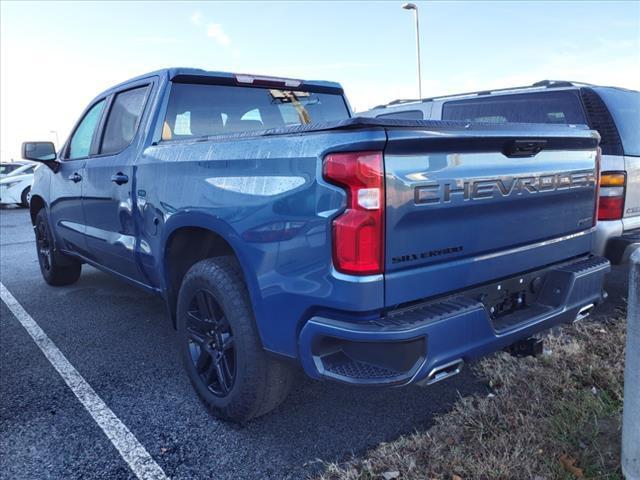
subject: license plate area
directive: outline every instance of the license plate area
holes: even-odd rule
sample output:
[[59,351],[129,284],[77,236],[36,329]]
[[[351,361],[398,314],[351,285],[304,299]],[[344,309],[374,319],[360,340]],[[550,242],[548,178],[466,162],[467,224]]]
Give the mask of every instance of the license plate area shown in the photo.
[[543,287],[545,275],[546,271],[537,271],[535,272],[527,273],[472,289],[465,292],[465,296],[472,298],[481,302],[485,307],[492,321],[496,321],[506,316],[511,315],[520,310],[523,310],[537,303],[538,298]]

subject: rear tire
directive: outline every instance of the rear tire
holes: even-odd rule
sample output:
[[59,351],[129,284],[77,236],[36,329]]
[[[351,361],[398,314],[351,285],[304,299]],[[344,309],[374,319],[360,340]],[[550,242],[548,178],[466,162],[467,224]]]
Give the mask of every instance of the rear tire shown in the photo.
[[31,186],[29,186],[22,192],[21,197],[21,201],[20,205],[24,208],[28,208],[29,206],[28,196],[30,191]]
[[201,399],[214,414],[220,418],[241,423],[267,413],[277,407],[286,397],[292,384],[293,372],[291,365],[266,353],[262,346],[255,324],[253,313],[247,290],[237,263],[233,257],[217,257],[203,260],[193,265],[185,276],[179,292],[177,310],[177,324],[184,364],[192,384]]
[[81,262],[75,259],[55,251],[54,247],[53,238],[48,222],[44,207],[36,214],[35,229],[37,254],[41,273],[44,279],[49,285],[56,286],[61,286],[73,284],[78,280],[81,274]]

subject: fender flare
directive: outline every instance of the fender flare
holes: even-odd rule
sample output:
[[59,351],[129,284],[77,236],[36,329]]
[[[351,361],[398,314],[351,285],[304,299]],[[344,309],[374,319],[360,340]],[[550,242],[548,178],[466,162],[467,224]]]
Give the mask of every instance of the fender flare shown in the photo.
[[255,311],[256,299],[255,292],[259,291],[256,275],[254,270],[249,263],[241,246],[242,240],[236,231],[226,222],[209,211],[197,209],[185,209],[172,214],[165,222],[162,229],[161,242],[162,269],[161,276],[164,282],[163,288],[167,301],[169,285],[166,263],[167,245],[173,234],[181,228],[198,228],[207,230],[223,238],[230,246],[240,265],[250,298]]

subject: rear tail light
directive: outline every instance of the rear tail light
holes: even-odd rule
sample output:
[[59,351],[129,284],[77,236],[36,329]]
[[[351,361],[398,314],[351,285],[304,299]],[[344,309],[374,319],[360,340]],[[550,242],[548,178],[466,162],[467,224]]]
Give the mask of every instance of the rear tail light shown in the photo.
[[613,220],[622,218],[623,214],[626,182],[626,174],[622,172],[604,172],[601,174],[600,181],[598,215],[598,220]]
[[346,210],[333,221],[332,227],[333,249],[333,260],[335,268],[341,272],[358,275],[378,274],[384,272],[384,222],[385,200],[383,158],[382,152],[367,151],[363,152],[333,153],[325,158],[323,169],[324,179],[345,189],[347,196]]

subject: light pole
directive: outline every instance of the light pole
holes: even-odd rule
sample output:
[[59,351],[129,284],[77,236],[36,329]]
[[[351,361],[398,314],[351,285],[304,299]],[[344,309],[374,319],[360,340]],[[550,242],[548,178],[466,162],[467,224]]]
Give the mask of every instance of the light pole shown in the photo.
[[417,65],[418,86],[419,98],[422,99],[421,84],[421,72],[420,49],[419,27],[418,10],[416,5],[412,3],[404,3],[402,6],[403,9],[408,10],[413,10],[415,19],[416,39]]
[[55,134],[56,142],[56,148],[59,148],[59,139],[57,130],[51,130],[50,132],[51,134]]

